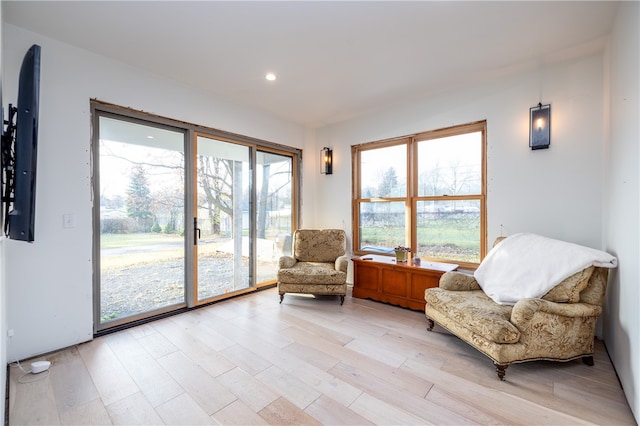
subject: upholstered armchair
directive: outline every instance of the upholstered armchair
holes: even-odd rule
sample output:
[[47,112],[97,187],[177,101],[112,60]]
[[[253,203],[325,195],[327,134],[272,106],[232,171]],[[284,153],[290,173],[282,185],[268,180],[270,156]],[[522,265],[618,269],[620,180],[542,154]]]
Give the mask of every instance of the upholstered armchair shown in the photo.
[[280,303],[282,303],[285,293],[301,293],[317,295],[339,295],[342,306],[346,293],[346,285],[348,260],[345,255],[346,247],[346,236],[344,231],[340,229],[300,229],[294,232],[292,240],[292,256],[282,256],[279,260],[279,268],[277,273],[278,289],[280,297]]
[[[596,322],[602,310],[609,270],[617,265],[617,259],[603,252],[529,234],[515,234],[494,247],[473,275],[457,272],[447,272],[441,277],[439,287],[425,290],[425,311],[428,321],[428,330],[432,331],[435,322],[490,358],[494,363],[499,380],[504,380],[505,370],[510,364],[536,360],[568,361],[581,358],[586,365],[593,365],[594,340]],[[530,284],[538,279],[546,285],[532,290]],[[491,267],[483,267],[485,261],[500,269],[494,272]],[[565,272],[558,272],[566,266],[571,266]],[[497,275],[498,286],[491,279]],[[517,258],[526,253],[522,262]],[[551,268],[544,267],[551,261]],[[518,268],[524,269],[520,275]]]

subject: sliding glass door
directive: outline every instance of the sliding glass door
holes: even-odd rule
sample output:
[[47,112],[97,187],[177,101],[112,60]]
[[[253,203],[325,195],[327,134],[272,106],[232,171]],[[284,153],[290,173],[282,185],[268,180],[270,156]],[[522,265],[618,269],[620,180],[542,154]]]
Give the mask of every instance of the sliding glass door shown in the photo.
[[250,168],[250,147],[242,144],[234,143],[202,135],[196,135],[197,154],[195,159],[197,175],[195,195],[194,240],[196,256],[196,274],[197,302],[207,301],[222,295],[246,289],[251,286],[251,262],[253,246],[249,237],[253,224],[251,204],[252,190]]
[[99,181],[98,229],[97,234],[99,253],[95,261],[99,263],[98,295],[99,328],[130,321],[185,305],[184,174],[184,151],[186,135],[183,131],[100,115],[98,122],[98,161],[94,165],[97,169],[93,177]]
[[180,309],[192,307],[275,284],[279,256],[291,253],[291,237],[297,218],[296,178],[299,155],[297,150],[286,151],[254,139],[198,127],[95,102],[93,114],[94,264],[94,320],[96,333]]
[[258,285],[267,285],[275,282],[279,257],[291,254],[291,242],[293,223],[295,216],[293,207],[295,202],[293,178],[293,159],[290,154],[257,150],[256,183],[257,204],[256,213],[256,225],[257,265],[256,272]]

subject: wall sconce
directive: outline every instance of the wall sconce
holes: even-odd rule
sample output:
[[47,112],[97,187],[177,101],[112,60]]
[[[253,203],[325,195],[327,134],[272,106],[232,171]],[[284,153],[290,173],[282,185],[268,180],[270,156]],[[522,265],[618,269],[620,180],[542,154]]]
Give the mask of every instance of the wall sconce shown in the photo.
[[323,147],[321,151],[320,159],[321,163],[320,166],[320,170],[321,174],[325,174],[329,175],[332,174],[332,170],[333,158],[332,149],[327,147]]
[[530,136],[529,145],[532,150],[543,149],[549,148],[550,142],[550,121],[551,113],[550,104],[544,105],[540,103],[535,107],[530,108]]

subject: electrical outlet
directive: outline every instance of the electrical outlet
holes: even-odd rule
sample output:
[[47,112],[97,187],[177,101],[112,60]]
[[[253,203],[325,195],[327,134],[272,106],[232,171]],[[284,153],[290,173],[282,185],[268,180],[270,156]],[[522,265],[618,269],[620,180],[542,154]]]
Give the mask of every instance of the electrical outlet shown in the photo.
[[13,337],[15,333],[14,334],[14,329],[10,329],[7,331],[7,335],[10,339],[11,338]]
[[69,214],[63,214],[63,228],[67,229],[70,228],[74,228],[75,226],[75,215],[71,213],[67,213]]

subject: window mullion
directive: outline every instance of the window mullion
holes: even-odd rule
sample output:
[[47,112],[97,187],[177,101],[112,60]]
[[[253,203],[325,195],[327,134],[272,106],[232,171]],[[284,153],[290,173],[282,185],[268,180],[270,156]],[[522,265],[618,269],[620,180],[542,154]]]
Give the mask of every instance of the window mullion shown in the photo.
[[416,171],[418,170],[415,138],[411,138],[408,144],[407,157],[407,182],[410,182],[407,189],[407,199],[406,203],[407,207],[408,233],[409,241],[409,247],[411,247],[413,253],[417,253],[417,223],[415,198],[417,194],[417,190],[418,186],[417,181],[418,177]]

